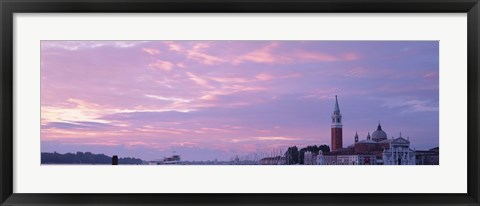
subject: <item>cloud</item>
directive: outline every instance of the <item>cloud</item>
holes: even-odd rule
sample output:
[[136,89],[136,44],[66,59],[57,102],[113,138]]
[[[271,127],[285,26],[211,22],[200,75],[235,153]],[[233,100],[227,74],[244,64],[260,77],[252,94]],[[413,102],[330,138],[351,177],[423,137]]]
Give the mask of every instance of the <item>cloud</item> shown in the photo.
[[[253,93],[267,90],[267,88],[263,87],[259,87],[240,84],[226,84],[228,85],[223,85],[219,88],[208,90],[202,92],[202,96],[200,98],[201,100],[212,101],[221,99],[219,97],[223,96],[223,97],[235,94],[247,92]],[[228,107],[233,106],[243,106],[248,105],[254,102],[254,100],[250,99],[238,99],[228,103],[224,102],[223,101],[222,105],[209,105],[213,107],[218,106]]]
[[368,72],[368,70],[362,67],[357,67],[350,69],[346,72],[345,76],[352,77],[363,77],[367,76]]
[[427,92],[431,94],[435,94],[431,92],[435,92],[438,94],[439,85],[438,84],[432,84],[428,81],[424,81],[426,82],[413,83],[405,85],[394,84],[396,83],[394,82],[389,83],[391,84],[386,84],[378,87],[374,89],[379,92],[393,94],[410,94],[422,92]]
[[298,97],[301,99],[316,99],[321,100],[330,99],[334,99],[334,96],[338,93],[338,89],[334,88],[329,88],[331,89],[318,89],[314,91],[310,92],[309,92],[305,95]]
[[186,73],[190,80],[191,80],[197,84],[204,87],[211,88],[213,87],[209,85],[208,80],[207,80],[196,75],[190,72],[186,72]]
[[189,59],[196,61],[196,62],[208,65],[213,65],[225,62],[225,60],[217,56],[212,55],[207,53],[205,50],[209,48],[210,48],[210,44],[208,42],[204,42],[196,43],[188,49],[186,49],[180,45],[174,42],[168,41],[169,42],[165,42],[165,43],[168,47],[170,51],[173,51],[179,54],[183,54],[184,55]]
[[143,51],[151,55],[161,54],[160,53],[160,51],[156,49],[150,48],[142,48],[142,52]]
[[232,64],[237,65],[246,62],[264,63],[271,64],[290,64],[302,62],[324,62],[347,61],[352,61],[360,59],[360,57],[357,53],[349,52],[341,54],[331,54],[323,52],[315,51],[309,51],[298,49],[292,51],[280,48],[280,44],[277,42],[272,42],[272,43],[248,53],[235,58],[231,62]]
[[186,68],[186,65],[182,63],[177,63],[176,66],[180,68]]
[[335,55],[321,52],[309,52],[302,50],[297,50],[297,51],[293,53],[293,56],[304,61],[326,62],[345,61],[352,61],[357,60],[359,59],[359,55],[355,53],[347,53],[339,55]]
[[109,114],[102,117],[104,119],[111,121],[115,121],[135,123],[142,122],[142,126],[145,126],[160,122],[164,123],[165,122],[169,122],[182,121],[190,115],[190,112],[196,112],[194,111],[182,111],[168,110],[170,111],[164,110],[119,110],[118,112]]
[[294,73],[291,73],[281,76],[281,78],[288,78],[286,79],[291,78],[299,78],[303,76],[303,74],[296,72],[292,72]]
[[167,45],[170,51],[179,52],[183,51],[183,47],[178,44],[174,43],[176,42],[170,41],[165,41],[164,43]]
[[264,72],[260,72],[262,73],[255,74],[255,76],[247,78],[241,77],[206,77],[209,79],[218,82],[222,83],[235,84],[245,84],[264,81],[267,81],[275,79],[297,78],[302,76],[302,74],[298,73],[292,73],[284,75],[274,75],[270,73]]
[[241,142],[247,142],[254,141],[252,142],[265,141],[291,141],[299,140],[301,139],[292,137],[284,136],[257,136],[259,137],[253,136],[255,137],[250,137],[234,138],[229,141],[236,143]]
[[323,53],[315,52],[297,51],[295,54],[296,57],[298,57],[303,60],[318,61],[336,61],[339,59],[335,56]]
[[217,82],[224,83],[247,83],[252,81],[250,80],[245,78],[237,77],[209,77],[209,79]]
[[222,91],[221,92],[221,89],[219,93],[228,94],[242,92],[252,92],[263,91],[267,89],[268,88],[246,85],[235,84],[230,86],[226,86],[222,87],[226,90]]
[[193,100],[187,99],[177,98],[169,97],[165,97],[156,95],[152,95],[146,94],[145,96],[149,98],[151,98],[161,100],[174,102],[183,103],[187,103],[192,101]]
[[188,59],[193,60],[199,63],[207,65],[215,65],[224,63],[228,63],[234,65],[238,65],[249,62],[264,64],[290,64],[302,62],[324,62],[347,61],[352,61],[360,59],[360,57],[357,53],[351,52],[347,52],[340,54],[331,54],[326,52],[314,51],[310,51],[299,49],[291,49],[287,46],[282,47],[282,44],[278,42],[273,42],[253,49],[243,54],[236,54],[228,53],[221,56],[208,53],[207,50],[215,48],[215,44],[205,41],[201,41],[194,44],[189,47],[185,47],[175,42],[165,42],[170,51],[173,51],[179,54],[183,54]]
[[278,47],[278,42],[273,42],[261,48],[248,53],[238,57],[234,58],[232,62],[235,66],[236,65],[246,62],[267,63],[285,63],[290,61],[290,58],[280,55],[276,55],[272,52]]
[[58,106],[41,106],[42,118],[42,123],[49,122],[88,122],[109,123],[109,121],[104,120],[100,119],[101,116],[107,113],[102,106],[82,100],[69,98],[67,101],[68,105]]
[[158,84],[171,89],[172,88],[174,87],[169,83],[173,81],[169,80],[165,79],[166,80],[154,80],[154,82]]
[[263,137],[255,137],[253,138],[258,140],[265,141],[275,141],[279,140],[286,141],[298,140],[298,138],[287,137],[281,136],[267,136]]
[[114,109],[115,113],[121,114],[132,113],[156,113],[171,112],[175,112],[186,113],[194,111],[196,111],[195,109],[177,108],[165,108],[163,109],[119,109],[115,110]]
[[125,48],[134,47],[138,45],[145,43],[149,41],[85,41],[81,40],[77,41],[55,41],[43,40],[42,42],[41,40],[41,45],[42,49],[54,48],[58,48],[66,50],[73,51],[87,49],[94,49],[100,47],[104,47]]
[[199,99],[210,101],[219,99],[216,97],[218,96],[216,96],[212,94],[206,94],[208,95],[204,95]]
[[174,67],[175,65],[171,62],[167,61],[157,60],[156,62],[152,63],[151,62],[148,66],[153,69],[159,69],[165,71],[171,71]]
[[434,71],[433,72],[429,72],[424,74],[423,77],[426,79],[438,79],[438,74],[439,76],[438,72]]
[[389,108],[399,108],[403,109],[403,112],[438,112],[439,109],[438,104],[428,100],[407,99],[399,98],[389,98],[387,99],[382,99],[383,103],[382,107],[383,106]]
[[264,81],[270,80],[274,78],[275,77],[267,73],[259,73],[261,74],[257,74],[255,77],[256,79]]
[[342,54],[342,59],[345,60],[350,61],[359,60],[360,58],[360,57],[357,53],[349,52],[351,53],[347,53],[343,55]]
[[114,126],[110,124],[96,122],[80,121],[75,121],[73,122],[50,122],[47,124],[42,126],[42,129],[56,128],[59,129],[104,129],[111,128]]
[[143,127],[141,128],[137,128],[136,131],[146,133],[157,134],[161,133],[166,134],[178,135],[179,134],[184,134],[185,130],[183,130],[168,128],[169,129],[158,127]]
[[190,49],[185,51],[187,58],[192,59],[204,64],[211,65],[218,64],[223,62],[226,61],[219,57],[211,55],[203,51],[211,46],[207,43],[197,43]]
[[206,131],[221,132],[231,132],[231,130],[216,128],[201,128],[201,130]]

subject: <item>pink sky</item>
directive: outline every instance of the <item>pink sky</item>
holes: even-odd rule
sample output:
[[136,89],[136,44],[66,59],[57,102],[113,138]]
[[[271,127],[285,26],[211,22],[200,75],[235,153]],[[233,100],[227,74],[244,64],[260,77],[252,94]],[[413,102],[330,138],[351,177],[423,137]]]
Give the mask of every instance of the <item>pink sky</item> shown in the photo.
[[146,160],[157,159],[176,153],[189,160],[228,159],[234,155],[275,151],[290,146],[330,144],[330,117],[333,107],[334,95],[339,94],[340,108],[344,117],[344,147],[353,142],[353,135],[357,130],[362,140],[367,133],[375,130],[379,120],[389,136],[398,136],[399,132],[411,138],[412,144],[424,149],[438,146],[438,42],[336,42],[314,41],[42,41],[41,48],[42,152],[68,152],[87,151],[112,155],[139,157]]

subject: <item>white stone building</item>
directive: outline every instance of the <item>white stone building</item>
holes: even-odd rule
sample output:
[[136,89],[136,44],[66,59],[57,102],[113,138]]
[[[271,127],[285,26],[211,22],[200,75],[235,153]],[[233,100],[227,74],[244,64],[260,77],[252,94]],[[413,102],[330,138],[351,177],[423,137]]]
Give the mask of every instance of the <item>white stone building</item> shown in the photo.
[[400,134],[400,137],[393,139],[388,143],[390,143],[390,147],[389,148],[384,150],[383,153],[383,164],[386,165],[415,165],[415,151],[409,148],[410,141],[407,139],[402,138]]
[[306,151],[304,154],[304,165],[316,165],[317,163],[317,156],[313,153],[309,151]]

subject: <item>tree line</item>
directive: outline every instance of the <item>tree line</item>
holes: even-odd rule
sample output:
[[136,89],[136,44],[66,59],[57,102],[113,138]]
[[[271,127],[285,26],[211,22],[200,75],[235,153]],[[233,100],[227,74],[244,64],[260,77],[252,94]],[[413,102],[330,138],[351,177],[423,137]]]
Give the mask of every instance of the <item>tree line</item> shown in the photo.
[[[55,152],[51,153],[41,153],[41,163],[44,164],[112,164],[112,157],[104,154],[94,154],[90,152],[84,152],[70,153],[62,154]],[[128,157],[119,158],[118,164],[142,164],[143,162],[141,159]]]

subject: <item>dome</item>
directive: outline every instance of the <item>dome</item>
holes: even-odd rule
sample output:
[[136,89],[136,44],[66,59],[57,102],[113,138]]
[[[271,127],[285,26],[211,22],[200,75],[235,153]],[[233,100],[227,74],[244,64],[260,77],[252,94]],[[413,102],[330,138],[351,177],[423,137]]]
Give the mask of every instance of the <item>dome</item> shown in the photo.
[[377,128],[377,130],[372,133],[372,140],[376,141],[377,142],[387,139],[387,135],[382,129],[380,123]]

